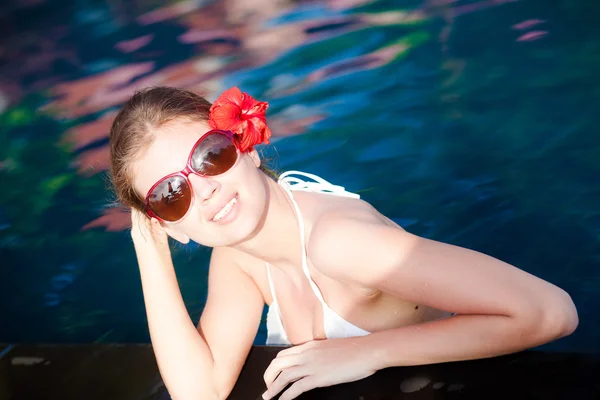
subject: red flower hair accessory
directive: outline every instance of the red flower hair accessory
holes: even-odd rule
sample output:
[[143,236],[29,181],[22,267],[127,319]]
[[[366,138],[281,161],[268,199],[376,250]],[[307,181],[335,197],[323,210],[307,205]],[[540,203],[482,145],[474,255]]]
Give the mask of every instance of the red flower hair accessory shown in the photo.
[[241,92],[238,87],[233,87],[222,93],[213,104],[210,109],[209,124],[213,129],[226,130],[233,132],[238,138],[238,143],[241,151],[244,152],[261,143],[269,143],[271,132],[266,123],[265,113],[268,106],[268,102],[259,102],[244,92]]

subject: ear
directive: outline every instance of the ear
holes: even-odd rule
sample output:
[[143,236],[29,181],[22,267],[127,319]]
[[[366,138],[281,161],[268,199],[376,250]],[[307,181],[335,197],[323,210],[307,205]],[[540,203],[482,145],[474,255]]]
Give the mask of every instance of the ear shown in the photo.
[[255,165],[257,169],[261,164],[261,160],[259,155],[256,149],[255,148],[251,148],[253,149],[247,152],[247,153]]
[[177,230],[172,228],[165,224],[162,225],[168,235],[175,240],[183,244],[188,244],[190,240],[190,238],[186,235],[182,233]]

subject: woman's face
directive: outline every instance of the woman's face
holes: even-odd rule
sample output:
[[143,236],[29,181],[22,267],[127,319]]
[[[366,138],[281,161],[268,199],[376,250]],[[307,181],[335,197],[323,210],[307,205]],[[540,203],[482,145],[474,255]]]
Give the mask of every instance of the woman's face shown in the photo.
[[[187,176],[192,187],[193,202],[186,216],[181,220],[173,223],[163,222],[163,226],[171,237],[186,244],[190,239],[200,244],[212,247],[232,245],[242,242],[255,233],[264,217],[266,210],[268,187],[264,174],[259,170],[260,160],[254,149],[250,153],[240,154],[236,163],[231,169],[220,175],[212,177],[203,177],[193,174]],[[193,121],[181,120],[169,123],[154,132],[155,139],[138,157],[134,162],[132,168],[135,189],[143,199],[153,185],[162,178],[167,175],[184,169],[192,148],[198,139],[211,129],[207,123]],[[233,205],[223,218],[219,219],[225,206],[233,200]]]

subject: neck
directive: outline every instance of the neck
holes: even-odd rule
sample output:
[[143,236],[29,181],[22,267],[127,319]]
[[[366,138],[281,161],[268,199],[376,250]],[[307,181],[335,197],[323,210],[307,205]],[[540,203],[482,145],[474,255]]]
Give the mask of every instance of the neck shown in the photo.
[[263,218],[256,230],[250,238],[233,246],[238,250],[270,263],[289,263],[296,264],[300,253],[300,233],[297,216],[292,202],[288,194],[282,186],[265,175],[264,178],[267,189],[267,208]]

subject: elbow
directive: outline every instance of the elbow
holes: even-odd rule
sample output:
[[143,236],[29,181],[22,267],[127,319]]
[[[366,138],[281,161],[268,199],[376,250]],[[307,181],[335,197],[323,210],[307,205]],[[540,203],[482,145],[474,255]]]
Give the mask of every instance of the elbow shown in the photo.
[[567,293],[568,301],[565,305],[565,309],[561,315],[559,330],[558,331],[559,337],[565,337],[570,335],[575,332],[579,324],[579,319],[577,310],[575,305],[569,295]]
[[196,384],[176,385],[167,385],[167,390],[171,399],[174,400],[196,400],[200,399],[213,400],[226,400],[227,396],[220,393],[213,387],[209,385]]
[[561,289],[559,289],[559,293],[556,295],[555,300],[548,305],[545,306],[544,313],[544,319],[553,340],[571,335],[576,329],[579,323],[578,313],[575,305],[568,293]]
[[[233,388],[233,384],[229,383],[224,383],[219,380],[219,374],[213,370],[211,375],[205,377],[205,379],[194,379],[193,375],[183,376],[181,373],[175,376],[180,380],[173,382],[174,381],[165,382],[167,389],[172,400],[226,400],[229,396]],[[197,374],[201,376],[203,374]]]
[[200,399],[215,400],[226,400],[226,397],[222,397],[217,393],[213,391],[209,392],[204,391],[198,392],[198,390],[189,391],[185,392],[186,391],[173,392],[169,391],[169,395],[172,400],[196,400]]
[[577,329],[579,322],[578,313],[575,305],[570,296],[560,288],[558,293],[554,294],[552,298],[537,306],[528,316],[526,326],[526,331],[530,333],[534,346],[545,344],[562,338],[570,335]]

